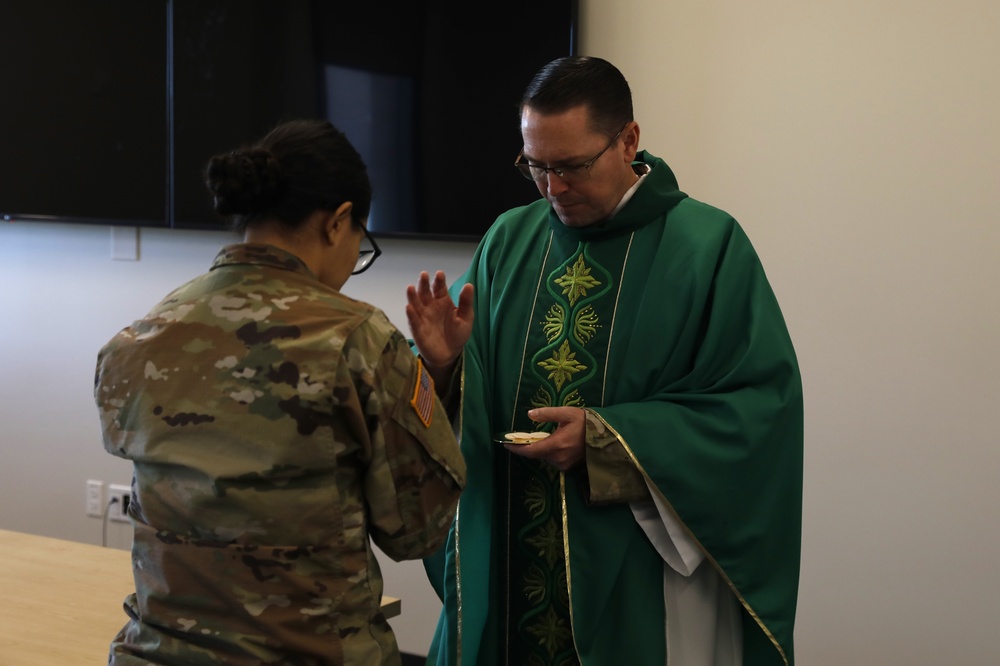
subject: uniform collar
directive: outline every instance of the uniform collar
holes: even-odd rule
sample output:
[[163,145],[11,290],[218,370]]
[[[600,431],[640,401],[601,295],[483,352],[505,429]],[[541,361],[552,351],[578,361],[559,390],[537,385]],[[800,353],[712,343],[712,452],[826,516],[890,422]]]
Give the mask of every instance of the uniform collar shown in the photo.
[[237,243],[228,245],[220,249],[213,262],[211,270],[226,266],[239,265],[250,265],[267,266],[275,268],[304,274],[315,278],[314,274],[299,257],[285,250],[275,246],[266,244]]

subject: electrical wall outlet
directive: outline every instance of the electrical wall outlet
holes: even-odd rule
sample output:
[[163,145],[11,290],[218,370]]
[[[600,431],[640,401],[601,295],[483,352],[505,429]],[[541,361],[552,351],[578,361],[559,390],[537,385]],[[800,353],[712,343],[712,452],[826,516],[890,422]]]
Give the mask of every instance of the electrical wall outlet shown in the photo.
[[104,508],[104,482],[97,480],[88,480],[86,483],[86,498],[85,503],[86,515],[91,516],[102,517]]
[[131,497],[131,487],[127,485],[109,484],[108,489],[108,501],[113,503],[109,507],[108,516],[111,521],[128,522],[129,520],[127,512]]

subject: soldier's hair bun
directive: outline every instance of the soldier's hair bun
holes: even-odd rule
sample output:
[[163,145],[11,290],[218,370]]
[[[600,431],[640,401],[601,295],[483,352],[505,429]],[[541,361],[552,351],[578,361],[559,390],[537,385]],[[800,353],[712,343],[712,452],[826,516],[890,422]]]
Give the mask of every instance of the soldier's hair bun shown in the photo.
[[204,182],[213,199],[215,210],[233,230],[242,233],[260,223],[294,233],[317,210],[334,211],[345,202],[352,202],[351,217],[360,224],[369,217],[372,196],[371,184],[362,158],[343,133],[326,119],[292,119],[278,124],[259,140],[227,153],[217,154],[208,161],[203,172]]
[[278,161],[269,151],[259,148],[249,148],[211,157],[205,171],[205,182],[212,196],[215,211],[224,216],[238,215],[251,216],[271,208],[280,201],[286,189],[281,166]]

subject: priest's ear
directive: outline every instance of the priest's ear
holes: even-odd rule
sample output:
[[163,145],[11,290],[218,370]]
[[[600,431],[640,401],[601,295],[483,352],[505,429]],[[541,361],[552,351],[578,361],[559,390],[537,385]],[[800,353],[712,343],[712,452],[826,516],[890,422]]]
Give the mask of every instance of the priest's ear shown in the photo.
[[638,151],[640,131],[637,122],[633,120],[623,129],[621,138],[626,160],[630,164],[634,160]]

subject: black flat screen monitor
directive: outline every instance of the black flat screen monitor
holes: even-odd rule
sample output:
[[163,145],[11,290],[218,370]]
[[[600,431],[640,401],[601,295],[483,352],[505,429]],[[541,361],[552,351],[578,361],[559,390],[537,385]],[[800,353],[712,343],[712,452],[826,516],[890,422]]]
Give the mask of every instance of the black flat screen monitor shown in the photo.
[[277,123],[296,117],[324,117],[343,129],[368,164],[374,192],[370,227],[377,236],[477,240],[502,211],[537,199],[537,189],[511,166],[521,145],[517,103],[532,75],[549,60],[576,52],[577,0],[524,0],[484,3],[439,0],[354,3],[314,0],[2,0],[0,14],[8,52],[21,54],[0,64],[0,129],[4,136],[0,167],[0,216],[186,229],[223,229],[223,223],[214,213],[200,173],[209,157],[256,139]]
[[165,10],[161,3],[130,0],[1,0],[0,5],[0,47],[4,53],[0,62],[0,219],[47,220],[155,226],[169,226],[168,211],[167,24]]

